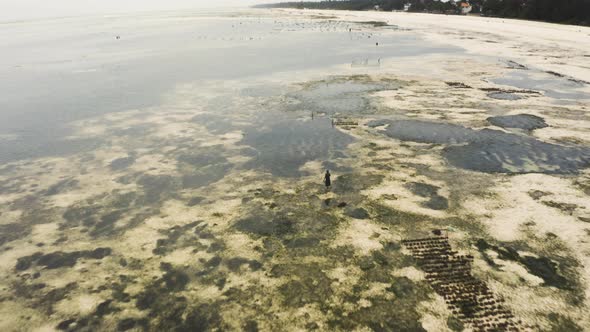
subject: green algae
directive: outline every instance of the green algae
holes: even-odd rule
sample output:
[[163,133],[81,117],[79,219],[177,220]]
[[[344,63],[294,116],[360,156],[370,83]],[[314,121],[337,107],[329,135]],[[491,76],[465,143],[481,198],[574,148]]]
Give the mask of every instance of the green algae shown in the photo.
[[134,156],[130,156],[126,157],[118,158],[112,161],[111,162],[109,166],[114,171],[118,171],[126,169],[130,166],[134,164],[136,159]]
[[489,256],[486,251],[490,250],[495,251],[500,259],[512,261],[519,263],[525,267],[528,272],[544,280],[543,285],[557,288],[561,290],[572,291],[578,291],[580,286],[574,269],[578,264],[574,262],[557,258],[552,259],[548,257],[536,257],[528,255],[520,255],[514,245],[515,244],[503,243],[496,245],[489,244],[485,239],[477,239],[476,246],[488,264],[493,267],[498,267]]
[[584,330],[584,329],[578,325],[575,321],[568,317],[563,315],[554,313],[551,313],[547,315],[551,325],[551,332],[580,332]]
[[79,183],[79,181],[75,179],[71,178],[69,178],[60,181],[50,186],[45,193],[45,195],[50,196],[56,195],[72,189],[77,187]]
[[27,236],[31,233],[31,226],[26,224],[18,223],[11,223],[7,224],[0,224],[0,246],[13,241],[23,238]]
[[224,156],[219,153],[219,147],[212,147],[209,149],[188,154],[182,154],[177,157],[179,164],[179,169],[182,174],[181,182],[183,188],[200,188],[223,179],[233,166]]
[[201,221],[196,221],[181,226],[179,225],[164,230],[160,230],[160,232],[165,238],[158,239],[156,243],[156,248],[151,251],[157,255],[164,255],[177,249],[182,248],[191,247],[198,251],[207,249],[207,246],[199,242],[199,238],[211,237],[211,233],[207,229],[207,225]]
[[356,208],[352,209],[347,209],[345,213],[348,216],[357,219],[368,219],[370,216],[368,212],[364,209],[362,208]]
[[423,183],[412,182],[405,184],[406,189],[407,188],[415,194],[421,197],[430,199],[422,205],[426,207],[435,210],[444,210],[448,209],[448,201],[445,197],[438,195],[439,187]]
[[138,309],[147,311],[148,320],[145,324],[149,330],[200,331],[223,329],[224,325],[220,315],[220,303],[195,303],[188,300],[185,296],[181,295],[190,279],[188,275],[180,269],[169,264],[162,264],[161,269],[165,271],[164,275],[145,287],[146,288],[135,297],[135,305]]
[[357,193],[363,190],[368,189],[379,184],[384,180],[384,176],[379,174],[362,174],[351,173],[338,176],[334,181],[333,186],[333,192],[339,194],[344,194]]
[[360,308],[346,315],[336,315],[336,319],[329,320],[329,326],[334,329],[349,330],[363,326],[367,326],[375,331],[425,331],[422,326],[420,321],[421,315],[416,309],[421,301],[427,300],[429,295],[432,291],[426,284],[414,282],[406,278],[393,278],[390,287],[386,290],[394,295],[393,299],[384,295],[376,296],[370,298],[371,306],[364,308]]
[[272,220],[266,220],[254,217],[243,219],[236,222],[234,227],[238,230],[244,232],[256,235],[263,236],[271,236],[269,235],[282,236],[294,232],[293,227],[294,222],[287,218],[283,218],[279,217]]
[[31,255],[18,258],[15,268],[18,271],[26,270],[32,267],[41,266],[50,269],[56,269],[64,267],[71,267],[75,265],[78,259],[82,258],[93,259],[101,259],[112,254],[110,248],[95,248],[97,249],[91,250],[68,252],[63,252],[59,251],[46,254],[38,253]]

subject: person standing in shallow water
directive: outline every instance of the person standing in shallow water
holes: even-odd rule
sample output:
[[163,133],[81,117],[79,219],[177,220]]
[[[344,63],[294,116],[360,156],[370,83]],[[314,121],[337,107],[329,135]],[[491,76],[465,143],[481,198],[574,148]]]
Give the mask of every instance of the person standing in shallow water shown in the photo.
[[331,175],[328,169],[325,174],[324,181],[325,184],[327,189],[329,189],[331,185]]

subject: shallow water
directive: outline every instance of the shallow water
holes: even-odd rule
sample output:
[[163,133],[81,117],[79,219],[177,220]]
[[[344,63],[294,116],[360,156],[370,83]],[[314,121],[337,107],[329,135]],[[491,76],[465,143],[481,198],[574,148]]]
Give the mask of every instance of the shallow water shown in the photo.
[[395,32],[372,34],[374,38],[379,37],[379,48],[366,32],[349,32],[349,27],[360,25],[323,20],[295,19],[278,20],[271,17],[247,15],[238,17],[232,13],[194,14],[121,16],[59,19],[46,21],[4,24],[0,36],[4,54],[0,62],[0,88],[3,92],[0,102],[0,134],[11,139],[0,140],[0,162],[70,151],[91,150],[95,143],[77,140],[66,142],[59,139],[69,133],[65,123],[103,114],[160,104],[163,95],[180,83],[220,79],[241,79],[285,71],[295,71],[349,63],[358,58],[373,59],[444,52],[456,52],[456,49],[423,44],[410,37]]
[[495,99],[504,100],[518,100],[524,98],[516,94],[511,93],[499,92],[494,92],[496,93],[492,93],[488,94],[488,97]]
[[528,114],[516,114],[518,115],[499,116],[491,117],[486,120],[496,126],[504,128],[515,128],[530,131],[532,130],[544,128],[548,126],[543,118],[536,116]]
[[[567,77],[559,77],[549,73],[530,70],[515,70],[510,72],[505,76],[492,79],[491,82],[498,84],[524,89],[538,91],[542,91],[546,96],[560,100],[576,100],[590,99],[590,94],[582,89],[587,86],[585,83],[573,81]],[[510,94],[494,94],[494,98],[513,100],[512,98],[519,99]]]
[[250,146],[256,151],[252,160],[246,164],[246,167],[262,168],[269,171],[276,176],[292,177],[300,175],[299,168],[309,161],[331,161],[335,160],[339,151],[344,151],[349,144],[353,142],[354,138],[334,128],[330,119],[326,118],[320,118],[315,120],[270,122],[268,130],[253,128],[246,130],[244,138],[240,143]]
[[476,171],[494,173],[533,173],[566,174],[576,173],[580,170],[590,165],[590,149],[586,147],[580,147],[564,146],[547,143],[531,137],[507,133],[501,131],[488,129],[475,130],[458,125],[411,120],[391,121],[384,131],[386,135],[404,141],[441,144],[446,146],[443,152],[444,157],[454,166]]
[[372,112],[369,99],[370,95],[375,92],[387,90],[395,90],[400,86],[394,82],[373,82],[366,77],[362,76],[328,81],[314,83],[302,90],[288,95],[295,100],[295,104],[291,106],[291,109],[309,111],[315,114],[318,113],[334,116],[356,116],[364,114],[369,114]]

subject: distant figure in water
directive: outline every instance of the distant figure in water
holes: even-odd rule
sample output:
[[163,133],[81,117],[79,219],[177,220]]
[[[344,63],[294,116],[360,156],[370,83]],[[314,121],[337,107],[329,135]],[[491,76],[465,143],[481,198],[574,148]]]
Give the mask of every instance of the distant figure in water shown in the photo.
[[331,185],[331,175],[328,169],[325,174],[324,181],[327,189],[329,189]]

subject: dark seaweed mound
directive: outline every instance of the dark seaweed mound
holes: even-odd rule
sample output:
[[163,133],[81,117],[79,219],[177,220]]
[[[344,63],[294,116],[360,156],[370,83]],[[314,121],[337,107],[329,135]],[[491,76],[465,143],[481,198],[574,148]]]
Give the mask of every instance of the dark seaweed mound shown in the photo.
[[486,120],[493,125],[504,128],[516,128],[525,130],[530,131],[543,128],[548,127],[548,126],[543,118],[534,115],[526,114],[520,114],[516,115],[502,116],[491,117]]
[[95,248],[97,249],[91,250],[68,252],[63,252],[59,251],[46,254],[38,253],[28,256],[20,257],[17,261],[15,268],[20,271],[28,269],[34,264],[45,267],[49,269],[55,269],[63,267],[71,267],[75,265],[78,259],[82,258],[93,259],[101,259],[111,254],[111,248]]

